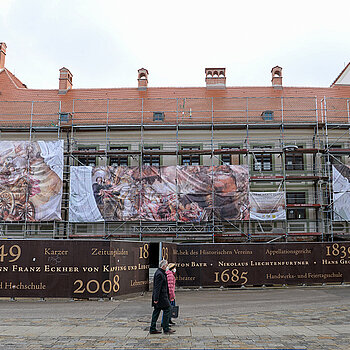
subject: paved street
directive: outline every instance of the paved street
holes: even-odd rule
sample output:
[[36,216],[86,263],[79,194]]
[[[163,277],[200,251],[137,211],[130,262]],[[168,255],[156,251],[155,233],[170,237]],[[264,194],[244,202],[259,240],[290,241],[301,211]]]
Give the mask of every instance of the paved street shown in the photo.
[[253,289],[223,289],[177,290],[177,301],[180,306],[180,316],[173,328],[177,332],[172,335],[150,335],[148,331],[150,318],[152,310],[150,305],[151,293],[118,300],[106,301],[87,301],[20,299],[14,302],[7,298],[0,298],[0,349],[158,349],[162,348],[201,349],[223,348],[228,349],[344,349],[350,350],[350,285]]

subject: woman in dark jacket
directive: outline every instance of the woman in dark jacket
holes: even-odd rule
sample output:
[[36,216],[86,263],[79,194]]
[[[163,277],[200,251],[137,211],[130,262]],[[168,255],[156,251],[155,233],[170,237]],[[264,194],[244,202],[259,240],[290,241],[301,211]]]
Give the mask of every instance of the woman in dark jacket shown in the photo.
[[166,269],[169,263],[165,260],[163,260],[159,263],[159,267],[154,275],[153,285],[152,304],[154,308],[152,315],[150,330],[150,334],[158,334],[162,332],[156,329],[156,323],[160,313],[163,309],[164,316],[164,320],[162,326],[165,334],[170,334],[175,332],[174,330],[170,330],[169,324],[171,309],[167,279],[166,274]]

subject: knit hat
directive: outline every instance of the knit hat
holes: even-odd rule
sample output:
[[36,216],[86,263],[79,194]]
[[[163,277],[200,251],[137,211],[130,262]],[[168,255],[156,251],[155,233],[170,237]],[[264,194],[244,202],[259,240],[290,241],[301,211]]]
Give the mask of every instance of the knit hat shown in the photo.
[[177,266],[173,263],[169,263],[168,266],[169,270],[171,270],[175,268]]

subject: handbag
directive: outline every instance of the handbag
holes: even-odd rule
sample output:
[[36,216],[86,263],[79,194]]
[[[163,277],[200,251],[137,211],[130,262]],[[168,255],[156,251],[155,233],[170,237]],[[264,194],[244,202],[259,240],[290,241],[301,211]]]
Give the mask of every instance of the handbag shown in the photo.
[[172,306],[171,309],[171,318],[178,318],[179,311],[179,307],[177,304],[176,306]]

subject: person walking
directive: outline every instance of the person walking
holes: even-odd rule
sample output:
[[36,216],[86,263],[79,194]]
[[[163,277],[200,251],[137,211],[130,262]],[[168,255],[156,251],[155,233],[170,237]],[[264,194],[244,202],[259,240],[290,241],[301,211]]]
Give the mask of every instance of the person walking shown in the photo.
[[171,306],[169,298],[169,291],[167,279],[166,271],[168,264],[167,260],[160,260],[159,266],[154,275],[153,286],[152,301],[152,305],[154,308],[152,315],[150,330],[150,334],[159,334],[162,332],[156,329],[156,324],[161,310],[163,310],[164,315],[164,319],[162,325],[164,334],[171,334],[176,332],[169,328],[169,323],[171,310]]
[[[173,263],[169,263],[166,272],[168,285],[169,293],[169,298],[171,306],[175,306],[176,305],[175,300],[175,288],[176,280],[175,276],[176,270],[176,265]],[[170,314],[169,325],[176,325],[174,324],[176,323],[171,320],[171,316]],[[164,312],[162,322],[163,324],[164,318]]]

